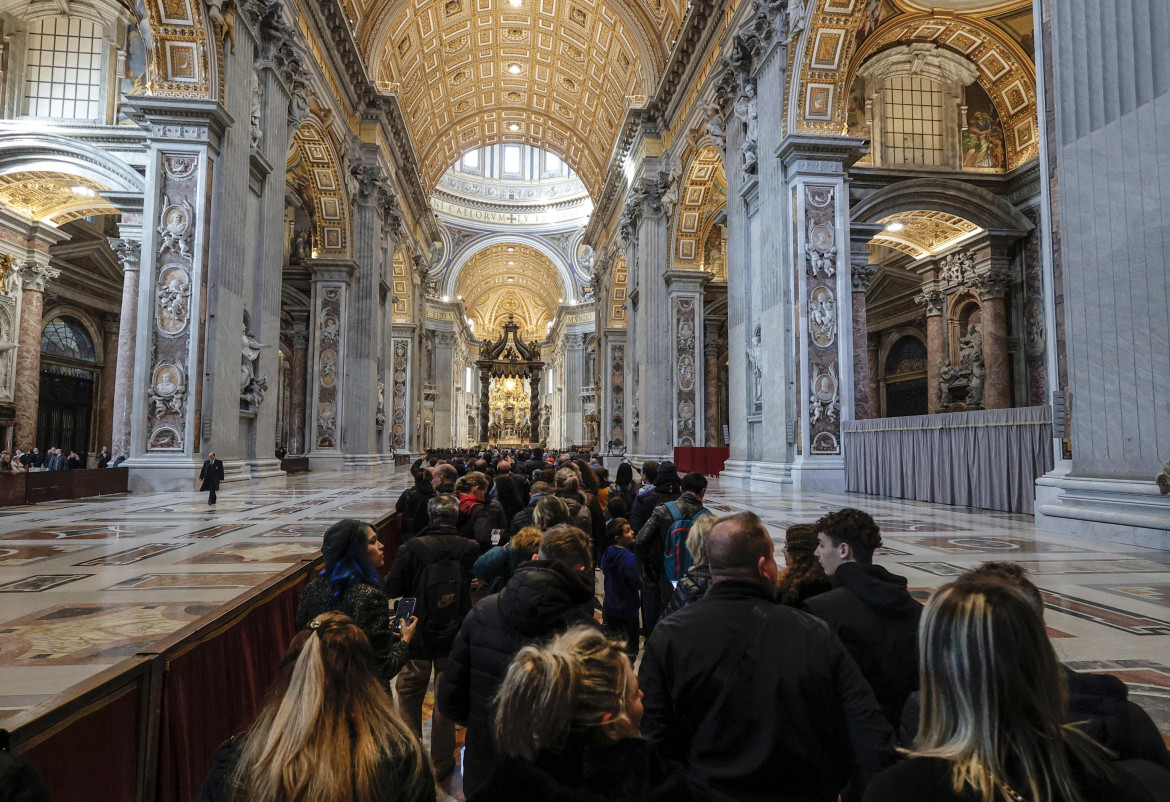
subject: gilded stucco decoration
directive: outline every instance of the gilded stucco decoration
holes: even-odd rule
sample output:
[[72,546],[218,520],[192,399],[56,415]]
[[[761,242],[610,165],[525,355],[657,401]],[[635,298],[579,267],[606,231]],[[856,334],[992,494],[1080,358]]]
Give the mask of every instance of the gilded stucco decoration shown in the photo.
[[312,203],[312,211],[310,215],[313,225],[312,257],[349,257],[349,203],[337,153],[333,143],[315,121],[307,120],[300,125],[294,135],[286,172],[286,185]]
[[651,95],[666,58],[666,47],[680,26],[685,6],[680,0],[648,0],[645,5],[581,0],[525,0],[514,6],[507,0],[406,0],[387,4],[361,25],[360,42],[381,83],[397,91],[421,159],[420,170],[425,187],[431,191],[448,167],[468,150],[502,142],[526,143],[554,152],[574,168],[595,198],[599,193],[608,161],[631,97]]
[[393,267],[392,290],[394,298],[393,315],[393,323],[411,323],[411,308],[412,297],[410,272],[405,251],[400,249],[395,252],[393,260]]
[[902,251],[913,257],[918,258],[940,253],[981,231],[980,227],[963,218],[943,212],[923,210],[915,210],[894,214],[878,221],[886,227],[872,238],[872,242]]
[[962,55],[979,70],[978,82],[993,100],[1004,129],[1007,169],[1013,169],[1038,155],[1038,144],[1035,66],[1023,42],[1017,40],[1005,29],[984,18],[989,10],[1000,11],[1010,3],[986,3],[981,8],[936,14],[915,10],[909,13],[890,0],[811,0],[815,5],[800,48],[792,48],[799,78],[789,89],[795,131],[810,134],[839,134],[847,129],[847,91],[857,69],[868,57],[895,43],[929,42]]
[[133,18],[143,39],[149,75],[145,88],[151,95],[210,97],[213,71],[222,72],[222,60],[215,42],[209,38],[204,3],[200,0],[136,0],[133,4]]
[[612,271],[611,288],[609,297],[608,328],[627,328],[627,315],[626,311],[628,270],[625,255],[620,255],[615,258],[614,266]]
[[721,153],[717,147],[709,145],[702,148],[693,159],[687,169],[674,218],[675,235],[674,260],[675,267],[685,269],[711,269],[715,266],[706,264],[705,245],[714,215],[721,209],[726,207],[726,180]]
[[34,171],[23,171],[0,176],[0,203],[18,211],[37,221],[45,221],[58,225],[83,217],[93,215],[118,214],[118,210],[100,196],[100,192],[108,188],[92,180],[79,176],[56,172]]
[[521,244],[501,244],[488,245],[470,257],[460,270],[455,282],[456,299],[462,300],[466,314],[473,320],[475,336],[482,338],[496,338],[502,334],[504,324],[511,315],[519,325],[522,336],[530,341],[543,339],[559,305],[565,297],[565,289],[558,270],[549,258],[535,248]]

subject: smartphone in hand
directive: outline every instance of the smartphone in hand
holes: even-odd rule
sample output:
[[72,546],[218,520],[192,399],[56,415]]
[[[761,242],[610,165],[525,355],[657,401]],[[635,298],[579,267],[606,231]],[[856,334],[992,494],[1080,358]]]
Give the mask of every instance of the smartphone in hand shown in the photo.
[[413,616],[416,605],[416,597],[404,597],[399,601],[395,611],[393,630],[396,633],[401,633],[403,621],[408,621]]

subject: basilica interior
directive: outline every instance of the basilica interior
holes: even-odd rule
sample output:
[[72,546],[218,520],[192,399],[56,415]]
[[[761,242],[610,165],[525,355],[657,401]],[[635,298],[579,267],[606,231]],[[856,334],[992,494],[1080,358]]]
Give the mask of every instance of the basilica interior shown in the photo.
[[[945,510],[979,509],[981,537],[1000,525],[1027,529],[1023,551],[1043,568],[1046,538],[1074,537],[1135,570],[1125,615],[1157,623],[1170,606],[1170,426],[1170,373],[1164,334],[1170,311],[1166,268],[1170,113],[1170,14],[1154,0],[0,0],[0,445],[10,453],[61,448],[94,469],[104,449],[127,470],[127,537],[164,530],[165,514],[194,515],[195,478],[210,451],[224,461],[226,499],[241,493],[231,526],[246,530],[249,510],[281,505],[277,541],[233,569],[252,572],[244,586],[207,578],[208,587],[249,587],[303,555],[316,489],[361,487],[366,505],[393,507],[369,482],[405,487],[402,467],[431,449],[540,448],[594,453],[605,465],[715,455],[721,495],[742,491],[762,504],[784,497],[890,504],[896,520],[927,509],[902,531],[962,531]],[[38,535],[58,513],[74,532],[91,531],[69,511],[17,507],[1,514],[0,591],[54,589],[76,556]],[[68,672],[10,693],[4,710],[19,711],[84,676]],[[1162,620],[1134,652],[1080,650],[1075,659],[1149,659],[1170,632]],[[101,605],[107,585],[86,578],[59,603]],[[197,582],[167,601],[224,601]],[[37,664],[0,646],[0,675]],[[941,562],[918,562],[923,588],[948,573]],[[180,537],[219,537],[201,512]],[[110,578],[152,589],[136,569]],[[1170,668],[1146,684],[1170,688]],[[77,663],[105,666],[96,650]]]

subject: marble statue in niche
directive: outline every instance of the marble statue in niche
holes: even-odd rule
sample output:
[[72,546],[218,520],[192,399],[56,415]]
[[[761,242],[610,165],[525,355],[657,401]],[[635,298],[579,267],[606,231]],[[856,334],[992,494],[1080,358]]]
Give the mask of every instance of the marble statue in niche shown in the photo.
[[12,317],[12,313],[7,307],[0,309],[0,395],[7,397],[12,397],[12,389],[13,371],[16,347]]
[[759,411],[762,407],[762,392],[763,386],[762,379],[763,357],[761,325],[757,324],[751,341],[748,345],[746,350],[752,374],[752,387],[753,409]]
[[835,340],[837,324],[837,314],[834,295],[827,287],[817,286],[813,290],[810,296],[809,321],[811,339],[818,346],[823,348],[831,346]]
[[377,383],[377,403],[375,419],[376,425],[378,429],[384,428],[386,419],[385,408],[385,384],[382,380]]
[[165,269],[160,276],[158,289],[156,295],[156,313],[158,329],[166,335],[177,335],[185,329],[188,322],[191,291],[189,280],[186,270],[176,265]]
[[169,252],[176,253],[182,257],[187,258],[191,257],[192,224],[194,213],[191,203],[184,199],[178,204],[172,203],[168,197],[164,195],[161,223],[157,230],[160,238],[159,255]]
[[11,295],[15,294],[14,288],[19,285],[19,271],[15,266],[15,260],[13,256],[9,254],[0,254],[0,285],[3,289],[4,294]]
[[745,174],[753,174],[757,171],[758,163],[757,145],[758,135],[758,103],[754,83],[748,82],[736,100],[733,109],[736,118],[740,120],[744,127],[744,135],[741,148],[743,161],[743,166]]
[[960,354],[960,361],[959,370],[960,378],[969,380],[966,402],[967,407],[981,407],[983,402],[985,375],[985,367],[983,349],[983,338],[979,324],[971,323],[968,327],[968,333],[959,340]]
[[250,137],[253,150],[259,148],[263,135],[262,126],[262,114],[264,91],[260,83],[258,75],[253,71],[251,75]]
[[1033,298],[1025,305],[1025,321],[1024,325],[1026,353],[1031,359],[1039,359],[1045,351],[1046,342],[1044,326],[1044,311],[1043,304],[1040,298]]
[[267,378],[257,375],[259,358],[261,350],[268,347],[254,339],[248,330],[247,323],[242,323],[240,394],[241,409],[254,410],[258,409],[268,388]]
[[810,275],[816,278],[822,271],[827,278],[835,276],[837,257],[837,249],[833,231],[831,227],[823,223],[811,227],[805,249],[809,264]]

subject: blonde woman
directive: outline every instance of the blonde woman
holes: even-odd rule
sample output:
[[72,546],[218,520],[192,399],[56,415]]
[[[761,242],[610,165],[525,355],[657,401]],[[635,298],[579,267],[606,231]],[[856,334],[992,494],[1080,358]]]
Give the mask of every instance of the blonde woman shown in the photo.
[[636,676],[625,653],[625,645],[587,627],[574,627],[544,645],[523,647],[512,660],[496,697],[494,732],[500,763],[472,799],[476,802],[553,802],[557,800],[690,800],[699,798],[679,767],[663,763],[640,734],[642,704]]
[[418,740],[405,725],[378,675],[374,653],[364,633],[345,614],[330,612],[315,617],[293,640],[264,706],[250,730],[226,742],[217,751],[213,765],[200,790],[198,802],[291,802],[295,800],[373,802],[432,802],[436,797],[432,768]]
[[1040,618],[1022,595],[1002,582],[956,582],[939,589],[927,606],[920,623],[921,725],[909,759],[887,770],[868,784],[864,802],[1123,802],[1150,799],[1130,774],[1110,767],[1109,753],[1072,724],[1065,724],[1065,677]]

